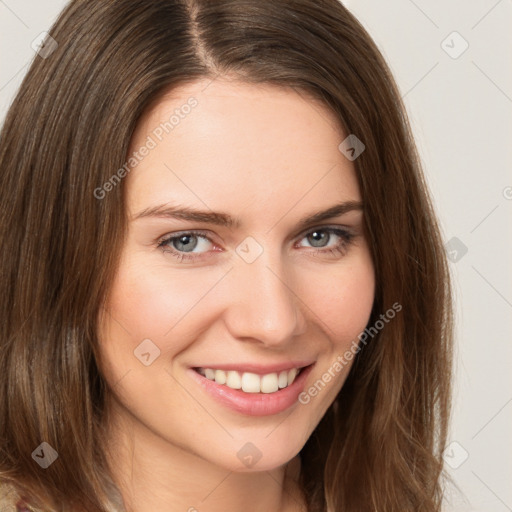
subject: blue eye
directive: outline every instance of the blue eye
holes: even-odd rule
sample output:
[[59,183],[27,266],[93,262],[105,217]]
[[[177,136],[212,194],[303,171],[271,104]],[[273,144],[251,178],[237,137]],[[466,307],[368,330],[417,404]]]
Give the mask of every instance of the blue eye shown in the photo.
[[[165,238],[159,242],[158,247],[162,249],[165,253],[169,253],[180,261],[185,260],[191,260],[198,259],[197,253],[193,253],[192,251],[197,248],[206,245],[199,240],[210,242],[208,243],[213,243],[204,232],[190,231],[192,232],[185,232]],[[195,254],[197,256],[189,255],[191,254]]]
[[[158,241],[158,246],[164,253],[169,254],[180,261],[186,260],[191,261],[197,260],[206,257],[207,249],[208,244],[214,244],[210,239],[205,231],[188,231],[174,234]],[[312,245],[312,250],[307,252],[322,256],[341,256],[345,254],[354,236],[353,234],[343,229],[331,227],[320,227],[309,231],[302,236],[300,240],[307,239],[308,243]],[[335,241],[334,245],[328,245],[334,239]],[[194,251],[198,248],[204,251]]]
[[[331,227],[323,227],[321,228],[317,228],[307,233],[303,238],[308,239],[308,243],[319,245],[313,245],[315,255],[318,254],[344,255],[353,238],[354,235],[345,230]],[[339,239],[334,245],[329,247],[328,244],[333,237],[333,235]]]

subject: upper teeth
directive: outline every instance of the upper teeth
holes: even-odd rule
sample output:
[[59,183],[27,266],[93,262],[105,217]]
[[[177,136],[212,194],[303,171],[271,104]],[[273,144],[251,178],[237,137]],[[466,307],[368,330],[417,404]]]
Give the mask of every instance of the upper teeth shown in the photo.
[[217,383],[225,385],[233,389],[240,389],[245,392],[250,393],[273,393],[292,384],[299,371],[298,367],[276,373],[271,373],[263,375],[247,372],[241,373],[237,371],[224,371],[219,369],[203,368],[198,368],[197,371],[208,379],[213,380]]

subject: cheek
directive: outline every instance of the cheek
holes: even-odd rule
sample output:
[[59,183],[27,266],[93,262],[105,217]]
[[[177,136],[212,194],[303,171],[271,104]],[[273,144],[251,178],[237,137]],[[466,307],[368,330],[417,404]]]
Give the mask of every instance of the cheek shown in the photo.
[[[122,263],[111,291],[102,344],[104,354],[109,366],[104,372],[120,401],[137,417],[178,444],[194,447],[211,444],[216,435],[223,439],[216,446],[224,446],[223,432],[218,433],[200,405],[200,395],[193,401],[179,383],[182,376],[177,372],[175,381],[168,372],[173,370],[173,360],[179,362],[181,353],[187,354],[204,332],[210,341],[214,329],[225,329],[222,313],[237,305],[231,294],[240,283],[226,275],[229,266],[182,269],[173,269],[163,264],[149,265],[133,258]],[[294,451],[304,444],[339,391],[351,365],[345,365],[341,371],[334,369],[333,376],[320,391],[311,387],[331,367],[338,356],[344,353],[366,326],[372,308],[374,293],[373,265],[363,250],[338,265],[306,264],[289,275],[289,285],[295,295],[297,311],[304,315],[309,331],[299,339],[302,344],[314,344],[316,353],[302,345],[304,354],[318,355],[317,375],[312,376],[307,389],[313,389],[306,402],[302,402],[291,422],[276,430],[279,434],[271,438],[261,437],[261,429],[256,424],[250,435],[278,457],[282,450]],[[143,339],[152,339],[161,351],[161,356],[147,368],[136,360],[133,352]],[[210,343],[200,347],[204,354],[218,350]],[[219,460],[228,457],[219,447],[217,455]],[[183,416],[195,418],[195,425],[183,420]],[[181,416],[173,413],[178,410],[184,412]]]
[[318,341],[319,351],[316,372],[299,396],[299,401],[308,413],[305,417],[308,425],[306,433],[308,437],[334,401],[350,372],[359,344],[359,336],[367,326],[373,306],[375,287],[374,267],[367,251],[358,251],[357,256],[321,273],[315,280],[315,292],[310,291],[307,295],[307,304],[315,315],[315,323],[324,332]]
[[[173,339],[172,332],[177,331],[183,322],[194,316],[194,311],[203,299],[219,280],[226,271],[221,269],[217,270],[196,268],[192,269],[171,269],[163,265],[153,265],[143,264],[134,259],[121,266],[110,297],[109,306],[113,316],[131,333],[132,337],[163,339]],[[178,344],[176,351],[180,348]]]
[[[221,289],[214,289],[220,284],[224,294],[232,295],[225,287],[230,280],[222,282],[229,268],[223,266],[171,268],[166,262],[148,264],[141,254],[134,252],[122,261],[110,294],[106,327],[103,337],[105,349],[109,352],[110,358],[122,363],[132,363],[133,352],[144,339],[151,339],[168,360],[182,351],[211,326],[217,316],[230,305],[229,297],[219,295]],[[340,353],[365,329],[372,308],[374,293],[374,271],[368,252],[363,248],[339,265],[307,266],[294,272],[290,286],[297,298],[296,306],[318,334],[318,328],[323,331],[333,353]]]
[[[309,285],[303,284],[301,298],[311,312],[312,318],[316,318],[315,322],[322,328],[331,345],[337,352],[342,350],[354,340],[366,327],[373,307],[375,288],[374,268],[369,255],[363,252],[364,256],[360,255],[351,262],[347,262],[339,266],[324,270],[314,276],[309,276]],[[310,286],[313,281],[315,286]]]
[[[135,337],[153,337],[163,338],[173,330],[182,320],[188,323],[186,317],[190,315],[194,316],[194,308],[204,311],[204,306],[208,303],[208,310],[213,311],[215,304],[211,304],[207,296],[221,280],[229,269],[221,267],[171,269],[165,265],[149,265],[145,262],[141,262],[136,256],[129,259],[125,259],[120,266],[119,272],[113,284],[108,308],[114,319]],[[365,327],[373,303],[374,293],[374,269],[367,251],[361,251],[353,261],[339,266],[326,267],[321,271],[309,272],[305,269],[295,275],[292,287],[299,300],[298,308],[301,301],[330,329],[343,337],[343,332],[351,332],[358,327]]]

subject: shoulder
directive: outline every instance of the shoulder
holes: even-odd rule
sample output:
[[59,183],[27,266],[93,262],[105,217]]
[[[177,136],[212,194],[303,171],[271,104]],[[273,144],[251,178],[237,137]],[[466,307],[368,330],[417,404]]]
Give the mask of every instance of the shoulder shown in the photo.
[[4,483],[0,481],[0,511],[4,512],[15,512],[18,510],[17,505],[20,499],[20,497],[17,491],[12,485]]

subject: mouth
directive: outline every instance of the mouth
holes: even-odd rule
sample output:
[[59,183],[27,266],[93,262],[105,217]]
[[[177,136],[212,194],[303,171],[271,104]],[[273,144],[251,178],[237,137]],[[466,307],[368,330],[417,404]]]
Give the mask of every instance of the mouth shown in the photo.
[[197,383],[200,391],[220,405],[238,413],[251,416],[267,416],[281,413],[299,404],[298,398],[306,385],[306,381],[314,366],[315,362],[308,364],[297,363],[292,365],[264,368],[252,365],[245,365],[237,368],[233,366],[220,368],[208,367],[190,367],[187,372],[191,379]]
[[215,382],[220,385],[226,386],[235,390],[240,390],[245,393],[258,393],[271,394],[292,385],[295,380],[307,366],[302,367],[293,367],[287,370],[283,370],[279,372],[272,372],[264,374],[259,374],[251,372],[243,372],[235,370],[228,370],[198,367],[192,369],[207,379]]

